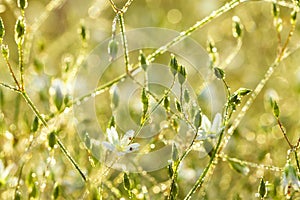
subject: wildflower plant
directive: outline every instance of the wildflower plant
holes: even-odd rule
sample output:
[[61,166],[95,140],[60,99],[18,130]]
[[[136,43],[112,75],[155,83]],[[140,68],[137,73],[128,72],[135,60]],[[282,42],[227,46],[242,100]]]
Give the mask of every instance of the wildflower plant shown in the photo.
[[[81,1],[55,0],[42,2],[22,0],[10,1],[0,2],[0,42],[2,54],[0,84],[0,199],[76,199],[228,199],[297,199],[300,195],[300,174],[299,153],[300,143],[298,118],[300,73],[298,68],[299,34],[297,18],[300,4],[298,0],[284,1],[252,0],[210,1],[193,1],[189,4],[179,1]],[[270,96],[269,91],[276,95]]]

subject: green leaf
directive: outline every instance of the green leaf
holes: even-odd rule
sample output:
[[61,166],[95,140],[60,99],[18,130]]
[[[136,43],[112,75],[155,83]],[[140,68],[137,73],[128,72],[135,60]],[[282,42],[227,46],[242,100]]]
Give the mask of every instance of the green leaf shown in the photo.
[[50,148],[53,148],[56,143],[56,134],[55,136],[56,132],[54,131],[53,131],[48,135],[48,144]]
[[123,179],[123,183],[124,189],[128,191],[129,190],[131,189],[131,185],[128,174],[126,173],[124,173]]
[[258,192],[261,198],[264,198],[266,196],[267,192],[266,186],[263,178],[261,178],[260,184],[258,188]]
[[276,101],[273,101],[273,113],[276,118],[278,118],[280,114],[279,106],[278,105]]
[[224,79],[225,78],[225,74],[224,70],[221,69],[217,67],[214,68],[214,73],[217,78],[220,79]]
[[244,175],[248,175],[248,174],[250,170],[246,165],[242,163],[238,160],[234,159],[228,159],[228,161],[232,169],[233,169],[239,173],[240,173]]

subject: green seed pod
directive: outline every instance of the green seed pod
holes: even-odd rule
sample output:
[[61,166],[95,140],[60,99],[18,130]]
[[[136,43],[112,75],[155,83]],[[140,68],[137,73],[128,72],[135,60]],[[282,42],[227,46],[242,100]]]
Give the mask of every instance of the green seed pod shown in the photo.
[[14,200],[21,200],[22,195],[20,191],[18,189],[15,193]]
[[177,60],[174,54],[171,54],[171,57],[170,64],[169,64],[171,68],[170,69],[174,77],[176,74],[177,74],[179,66],[178,67],[178,63]]
[[119,97],[119,91],[117,86],[115,85],[113,86],[112,86],[110,90],[111,100],[112,100],[111,103],[113,105],[111,105],[113,109],[116,109],[118,107],[120,98]]
[[140,50],[139,55],[139,62],[140,68],[141,66],[143,70],[146,71],[148,67],[149,63],[148,63],[146,58],[142,50]]
[[263,198],[266,197],[267,191],[267,189],[263,178],[261,178],[260,184],[258,188],[258,193],[262,199]]
[[85,42],[87,40],[88,34],[85,26],[83,25],[85,24],[81,24],[79,32],[82,40],[83,41]]
[[31,187],[31,191],[29,195],[29,199],[33,198],[34,200],[37,196],[37,188],[36,184],[33,184],[32,189]]
[[26,29],[26,25],[24,19],[25,18],[19,17],[16,23],[15,28],[15,41],[17,44],[18,45],[22,45],[24,41]]
[[244,88],[240,88],[235,92],[242,97],[247,95],[253,90],[245,88]]
[[123,180],[124,189],[127,190],[127,191],[131,189],[131,184],[127,173],[124,173]]
[[144,87],[142,91],[141,100],[143,105],[142,116],[142,120],[144,120],[147,112],[148,110],[149,105],[149,101],[147,93]]
[[234,159],[231,159],[227,161],[229,162],[229,163],[232,169],[233,169],[239,173],[244,174],[242,175],[246,175],[248,174],[250,170],[246,165],[241,163],[241,162]]
[[60,186],[57,184],[56,183],[53,191],[53,194],[52,195],[54,200],[58,199],[58,198],[60,194]]
[[39,125],[39,121],[38,117],[35,117],[32,123],[31,129],[31,133],[32,131],[33,133],[37,131]]
[[294,25],[296,24],[297,12],[295,9],[291,12],[290,21],[290,22],[293,26]]
[[5,29],[3,21],[1,17],[0,18],[0,44],[1,44],[5,34]]
[[164,98],[164,102],[162,103],[164,103],[164,107],[168,113],[170,110],[170,97],[169,96],[165,96]]
[[217,78],[221,80],[225,78],[225,74],[224,70],[221,69],[217,67],[214,68],[214,73]]
[[238,38],[240,38],[242,35],[243,29],[243,25],[242,25],[240,20],[239,17],[235,16],[232,19],[232,31],[233,37]]
[[54,95],[53,97],[54,103],[58,111],[60,111],[62,107],[64,100],[64,96],[62,90],[61,85],[58,81],[57,84],[56,83],[53,87],[54,91]]
[[179,70],[179,73],[178,80],[181,85],[186,81],[186,77],[187,73],[186,75],[186,70],[184,66],[181,65],[178,70]]
[[50,148],[53,148],[56,143],[56,134],[55,136],[56,132],[54,131],[53,131],[48,135],[48,144]]
[[109,121],[108,126],[108,128],[115,127],[115,120],[114,116],[112,116]]
[[179,131],[179,125],[176,119],[172,119],[171,121],[171,125],[174,131],[177,132]]
[[110,56],[110,60],[112,61],[116,58],[118,51],[118,45],[119,45],[118,41],[114,38],[110,40],[108,46],[108,53]]
[[6,61],[7,60],[9,59],[9,50],[8,45],[1,45],[1,49],[2,55]]
[[179,159],[178,151],[177,147],[175,143],[173,143],[172,148],[172,161],[175,162]]
[[84,140],[85,144],[88,149],[91,149],[92,147],[91,139],[90,138],[88,133],[86,132]]
[[23,11],[26,7],[27,9],[28,4],[27,0],[18,0],[17,2],[19,9],[20,7]]
[[197,131],[201,125],[202,121],[202,113],[201,109],[198,109],[195,115],[194,120],[194,126],[196,127]]
[[184,91],[184,99],[187,104],[190,100],[190,97],[189,92],[186,88]]
[[177,111],[181,113],[182,112],[182,108],[180,103],[176,98],[175,101],[175,106],[177,110]]
[[276,3],[273,3],[272,6],[272,14],[274,18],[278,18],[279,16],[280,10]]

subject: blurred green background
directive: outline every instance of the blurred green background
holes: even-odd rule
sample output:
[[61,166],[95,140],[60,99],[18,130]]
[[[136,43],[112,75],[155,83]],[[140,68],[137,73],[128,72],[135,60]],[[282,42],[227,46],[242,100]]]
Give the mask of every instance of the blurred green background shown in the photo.
[[[5,167],[9,166],[9,175],[1,181],[1,170],[0,174],[0,199],[11,199],[17,182],[22,163],[26,162],[21,175],[20,190],[25,200],[32,191],[27,180],[31,172],[36,174],[34,178],[40,199],[50,199],[56,183],[61,186],[60,199],[91,199],[100,183],[99,171],[101,163],[96,163],[95,168],[91,164],[89,154],[71,122],[72,113],[64,113],[50,121],[51,126],[60,129],[60,137],[79,165],[89,176],[92,181],[86,185],[59,149],[48,151],[46,133],[42,128],[34,135],[30,130],[34,115],[20,96],[4,88],[0,88],[0,157]],[[63,79],[67,60],[73,65],[81,53],[82,43],[78,30],[83,21],[89,34],[84,52],[90,52],[100,43],[110,37],[112,21],[115,15],[108,0],[56,0],[51,1],[41,0],[29,0],[29,5],[25,13],[28,33],[29,37],[25,54],[28,58],[25,69],[27,89],[38,109],[46,115],[55,112],[49,91],[52,80],[56,78]],[[296,50],[291,56],[282,62],[253,104],[234,134],[224,152],[229,156],[255,163],[276,166],[282,168],[286,162],[287,151],[289,147],[278,127],[268,100],[270,94],[277,97],[281,112],[281,118],[291,142],[295,144],[299,138],[300,74],[299,61],[300,51]],[[205,48],[208,37],[213,38],[218,49],[221,63],[231,54],[236,44],[236,40],[232,35],[232,16],[239,16],[244,27],[242,48],[234,59],[225,70],[227,82],[234,91],[241,87],[254,89],[276,57],[278,42],[271,12],[272,3],[263,1],[245,2],[214,20],[202,28],[194,32],[190,37]],[[214,0],[135,0],[124,15],[126,30],[147,27],[157,27],[183,31],[227,2]],[[237,199],[238,194],[242,199],[254,199],[261,176],[271,183],[275,183],[276,187],[271,190],[269,199],[283,199],[279,182],[282,173],[258,168],[251,168],[248,175],[241,174],[230,168],[227,162],[220,161],[205,187],[205,199]],[[0,0],[0,15],[4,22],[6,33],[4,43],[9,45],[11,63],[16,72],[18,60],[17,48],[14,42],[14,24],[20,12],[13,0]],[[151,199],[163,199],[169,185],[167,168],[145,174],[133,174],[132,177],[140,191],[145,185]],[[209,158],[199,158],[198,152],[192,152],[185,160],[180,173],[178,199],[182,199],[193,185]],[[104,199],[117,199],[119,193],[127,200],[127,195],[122,186],[122,172],[112,170],[108,176],[103,178],[107,181],[101,192]],[[97,102],[98,120],[103,131],[111,116],[109,91],[96,98]],[[290,9],[280,7],[281,11],[280,15],[283,21],[282,40],[284,42],[290,29]],[[225,102],[223,86],[215,80],[212,85],[220,110]],[[0,82],[13,83],[3,59],[0,59]],[[288,48],[294,50],[299,44],[300,33],[298,24]],[[210,110],[205,98],[199,97],[199,103],[210,117],[217,110]],[[117,76],[120,71],[111,69],[106,77],[108,81]],[[169,53],[158,58],[159,63],[167,64],[169,60]],[[26,153],[27,141],[34,137],[32,148]],[[133,52],[130,58],[133,63],[137,63],[137,53]],[[192,198],[201,199],[203,194],[199,192]],[[117,0],[116,4],[121,7],[125,1]],[[52,6],[56,8],[52,11],[47,12]],[[115,190],[108,189],[113,185]]]

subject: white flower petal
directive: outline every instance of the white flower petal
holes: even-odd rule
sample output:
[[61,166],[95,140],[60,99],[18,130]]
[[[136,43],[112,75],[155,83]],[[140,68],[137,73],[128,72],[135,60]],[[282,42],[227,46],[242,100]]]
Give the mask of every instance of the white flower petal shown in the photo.
[[207,115],[202,115],[202,121],[201,125],[202,131],[203,129],[206,133],[210,131],[211,127],[211,123],[207,117],[205,116]]
[[112,128],[107,128],[107,130],[106,130],[109,142],[115,145],[119,143],[119,137],[117,132],[115,128],[116,127],[110,127]]
[[126,145],[127,146],[133,138],[134,134],[134,131],[132,130],[127,131],[126,133],[121,140],[120,144],[122,145],[120,146],[125,146]]
[[112,144],[108,142],[104,141],[103,143],[102,141],[102,145],[106,148],[111,151],[114,151],[115,150],[115,146]]
[[197,134],[196,140],[203,140],[207,139],[206,132],[202,130],[199,130]]
[[220,113],[217,113],[215,116],[214,121],[213,119],[213,123],[211,129],[211,133],[219,134],[217,133],[219,133],[222,121],[222,117]]
[[133,143],[133,144],[128,145],[126,148],[125,152],[128,153],[133,152],[138,150],[140,146],[141,145],[137,143]]

